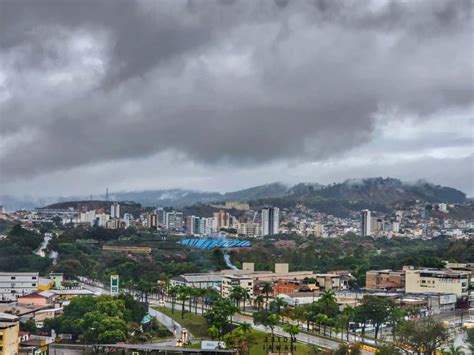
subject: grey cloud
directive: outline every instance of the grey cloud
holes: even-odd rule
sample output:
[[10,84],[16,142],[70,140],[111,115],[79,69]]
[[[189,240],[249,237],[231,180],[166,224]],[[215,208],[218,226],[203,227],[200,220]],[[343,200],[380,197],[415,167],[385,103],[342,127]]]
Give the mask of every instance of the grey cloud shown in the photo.
[[[425,1],[391,2],[375,7],[373,2],[317,1],[140,1],[4,1],[0,3],[1,57],[9,58],[7,65],[0,67],[5,72],[11,97],[0,103],[0,137],[11,140],[0,155],[1,174],[6,177],[26,176],[106,161],[143,157],[166,151],[178,151],[197,161],[248,164],[281,159],[304,161],[326,159],[370,140],[376,123],[373,117],[386,107],[423,115],[452,107],[465,107],[473,102],[473,52],[468,50],[472,40],[471,1]],[[81,58],[60,46],[82,33],[105,42],[104,52],[105,74],[96,76],[89,62],[77,68],[73,64]],[[36,71],[54,72],[74,67],[75,85],[57,84],[44,89]],[[82,54],[86,59],[91,50],[86,48]],[[86,84],[83,71],[90,71]],[[19,135],[25,128],[29,134]]]

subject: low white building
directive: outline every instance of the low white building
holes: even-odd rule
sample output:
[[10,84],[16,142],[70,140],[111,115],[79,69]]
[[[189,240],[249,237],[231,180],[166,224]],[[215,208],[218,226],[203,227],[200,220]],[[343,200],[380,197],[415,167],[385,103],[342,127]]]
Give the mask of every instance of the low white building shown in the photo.
[[282,293],[277,295],[277,298],[280,298],[284,300],[290,306],[296,306],[304,304],[309,304],[311,303],[319,300],[319,296],[315,296],[312,292],[296,292],[294,293],[290,293],[286,294]]
[[179,286],[183,285],[188,287],[208,289],[211,288],[218,290],[220,290],[222,280],[224,276],[219,274],[215,274],[209,273],[203,274],[197,273],[195,274],[186,274],[174,277],[170,279],[170,284],[174,286]]
[[0,300],[15,300],[19,296],[29,294],[33,292],[37,291],[38,287],[39,279],[39,274],[36,272],[0,272]]

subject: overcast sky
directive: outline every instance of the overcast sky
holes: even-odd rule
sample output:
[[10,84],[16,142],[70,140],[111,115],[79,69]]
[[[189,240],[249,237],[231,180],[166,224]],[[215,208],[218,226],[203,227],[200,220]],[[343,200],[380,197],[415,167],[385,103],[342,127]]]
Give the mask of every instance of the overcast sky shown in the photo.
[[274,181],[332,183],[348,178],[391,176],[410,181],[421,179],[456,187],[474,196],[474,53],[473,2],[469,0],[381,1],[289,0],[159,0],[140,1],[122,0],[0,0],[0,193],[35,196],[92,194],[103,193],[107,185],[111,191],[178,187],[204,190],[227,191]]

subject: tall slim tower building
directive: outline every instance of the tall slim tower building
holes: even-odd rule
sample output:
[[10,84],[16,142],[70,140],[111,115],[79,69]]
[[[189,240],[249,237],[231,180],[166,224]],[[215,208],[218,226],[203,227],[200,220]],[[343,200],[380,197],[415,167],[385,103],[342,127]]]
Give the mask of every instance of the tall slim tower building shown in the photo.
[[116,203],[116,202],[111,205],[111,214],[110,212],[111,218],[120,218],[120,207],[119,203]]
[[361,211],[361,236],[370,236],[371,234],[371,211],[366,209]]
[[279,208],[275,207],[271,207],[262,209],[261,216],[261,222],[262,236],[276,234],[279,232],[279,226],[280,222],[279,217]]
[[214,218],[216,221],[217,228],[220,230],[220,228],[230,228],[231,225],[230,220],[230,215],[227,211],[223,210],[218,211],[220,212],[214,212]]

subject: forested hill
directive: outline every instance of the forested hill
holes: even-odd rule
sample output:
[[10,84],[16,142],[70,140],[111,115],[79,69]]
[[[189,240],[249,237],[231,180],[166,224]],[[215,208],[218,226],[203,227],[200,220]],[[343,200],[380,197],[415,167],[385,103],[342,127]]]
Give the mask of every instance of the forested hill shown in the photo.
[[325,200],[329,199],[373,204],[386,206],[398,202],[417,200],[429,202],[438,202],[457,203],[466,201],[466,194],[454,188],[431,184],[423,181],[412,183],[405,183],[398,179],[377,177],[357,180],[351,179],[344,182],[325,186],[315,183],[302,183],[292,186],[279,183],[266,184],[232,192],[222,194],[214,192],[200,192],[180,189],[168,190],[156,190],[139,192],[117,193],[113,197],[118,200],[129,200],[139,202],[146,206],[174,206],[178,207],[187,206],[197,203],[208,203],[228,200],[243,201],[250,201],[276,199],[283,204],[298,200],[302,201]]
[[282,207],[293,207],[297,205],[302,205],[326,213],[341,217],[348,217],[352,212],[367,208],[374,211],[387,212],[397,205],[417,200],[434,203],[438,202],[455,203],[467,202],[466,195],[462,192],[453,188],[436,185],[421,181],[416,183],[409,184],[393,178],[369,178],[358,180],[347,180],[343,183],[333,184],[320,188],[303,188],[293,189],[294,192],[278,198],[258,199],[251,201],[251,205],[256,208],[260,206],[271,205]]
[[[50,209],[67,209],[71,208],[75,210],[84,211],[91,210],[104,209],[104,212],[109,212],[113,201],[91,200],[82,200],[78,201],[72,201],[62,202],[51,204],[43,208]],[[138,203],[126,201],[120,201],[120,212],[121,216],[125,213],[130,213],[135,216],[139,216],[144,210],[140,204]]]
[[[184,189],[152,190],[141,191],[119,192],[111,194],[110,199],[114,201],[133,201],[145,207],[170,207],[181,208],[199,203],[208,204],[225,201],[240,201],[251,202],[254,206],[263,203],[272,203],[282,207],[297,203],[310,204],[320,204],[328,201],[339,201],[337,205],[357,204],[353,207],[359,209],[360,205],[373,206],[391,206],[395,203],[400,202],[419,200],[429,202],[435,202],[458,203],[467,201],[465,193],[454,188],[432,184],[424,181],[413,183],[406,183],[397,179],[376,177],[378,178],[350,179],[340,183],[336,183],[325,186],[317,183],[300,183],[292,186],[276,182],[225,193],[188,190]],[[43,200],[17,201],[11,197],[0,196],[0,203],[4,205],[8,211],[18,208],[28,208],[44,206],[56,201],[63,201],[67,199],[62,197],[55,199],[51,197]],[[72,202],[64,202],[53,206],[65,206],[77,208],[78,204],[87,204],[94,208],[109,207],[109,203],[103,202],[104,196],[100,196],[101,201],[85,201],[85,199],[71,198]]]
[[421,181],[411,184],[403,182],[397,179],[389,178],[371,178],[359,180],[347,180],[342,183],[330,185],[313,193],[325,198],[331,198],[355,201],[364,201],[382,204],[391,204],[395,202],[413,200],[420,200],[428,202],[437,202],[458,203],[463,202],[467,199],[465,193],[453,188],[436,185]]

